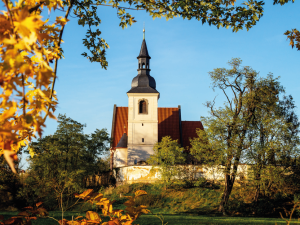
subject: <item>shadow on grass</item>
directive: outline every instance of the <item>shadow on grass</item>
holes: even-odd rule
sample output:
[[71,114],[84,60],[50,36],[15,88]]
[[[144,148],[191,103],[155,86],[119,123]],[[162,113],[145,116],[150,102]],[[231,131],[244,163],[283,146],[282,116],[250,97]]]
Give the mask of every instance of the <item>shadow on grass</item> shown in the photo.
[[[168,223],[168,225],[180,225],[187,224],[191,225],[208,224],[241,224],[252,224],[250,225],[259,224],[267,224],[269,225],[277,223],[278,224],[287,224],[282,219],[278,218],[268,218],[246,217],[239,217],[204,215],[198,215],[183,213],[185,214],[159,214],[159,212],[154,212],[158,214],[156,215],[162,216],[163,220],[164,220],[164,224]],[[138,225],[136,224],[145,225],[157,225],[162,224],[161,220],[153,215],[149,214],[150,215],[143,215],[137,220],[133,224]],[[33,220],[31,225],[54,225],[59,224],[55,220],[48,218],[46,219],[40,218],[37,220]],[[78,212],[66,212],[64,218],[72,221],[72,215],[75,217],[79,215],[85,216],[85,213],[78,214]],[[18,214],[18,212],[0,212],[0,215],[3,215],[5,219],[7,219]],[[61,212],[57,211],[50,211],[49,215],[54,217],[55,219],[60,220],[61,218]],[[300,224],[300,221],[293,220],[293,224]]]
[[[244,224],[259,225],[266,224],[270,225],[281,224],[286,224],[286,222],[279,218],[266,218],[242,217],[210,216],[203,215],[201,216],[188,215],[184,214],[178,215],[166,214],[162,214],[164,220],[164,224],[168,223],[168,225],[181,225],[186,224],[190,225],[209,224],[236,224]],[[157,225],[162,223],[158,218],[152,215],[143,215],[137,220],[132,224],[149,225]],[[294,219],[292,224],[300,224],[300,222]]]

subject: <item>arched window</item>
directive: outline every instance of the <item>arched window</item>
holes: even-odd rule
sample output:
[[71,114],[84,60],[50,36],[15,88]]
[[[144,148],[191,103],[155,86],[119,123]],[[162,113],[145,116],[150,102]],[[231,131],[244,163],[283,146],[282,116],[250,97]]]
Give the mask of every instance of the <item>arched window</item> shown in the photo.
[[142,69],[146,68],[145,67],[145,63],[142,63]]
[[146,100],[143,100],[139,101],[139,114],[147,114],[148,113],[147,110],[148,112],[147,107],[147,101]]
[[147,64],[147,69],[149,69],[149,64]]

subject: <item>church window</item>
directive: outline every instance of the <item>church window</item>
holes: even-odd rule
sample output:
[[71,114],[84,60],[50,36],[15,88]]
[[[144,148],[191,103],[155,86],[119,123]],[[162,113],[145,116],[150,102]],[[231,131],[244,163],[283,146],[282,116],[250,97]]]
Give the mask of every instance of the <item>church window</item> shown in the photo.
[[142,138],[142,142],[144,142],[144,138]]
[[148,114],[147,105],[147,101],[145,100],[141,100],[139,103],[139,114]]
[[143,127],[143,122],[142,125]]
[[146,68],[145,67],[145,63],[142,63],[142,69]]
[[139,64],[139,70],[140,68],[140,62]]
[[149,69],[149,64],[147,64],[147,69]]

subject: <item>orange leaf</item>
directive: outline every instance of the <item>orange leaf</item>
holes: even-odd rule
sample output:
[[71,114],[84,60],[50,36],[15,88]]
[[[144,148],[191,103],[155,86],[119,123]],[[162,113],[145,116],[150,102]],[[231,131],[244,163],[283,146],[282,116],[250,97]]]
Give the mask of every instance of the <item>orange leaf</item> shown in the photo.
[[83,199],[93,192],[93,189],[89,189],[83,192],[83,193],[78,196],[78,197]]
[[27,212],[25,211],[18,213],[17,217],[18,216],[23,216],[27,217],[31,215]]
[[87,223],[92,223],[95,224],[93,223],[100,224],[100,222],[95,220],[87,220]]
[[39,207],[42,203],[43,202],[40,202],[36,203],[36,206]]
[[111,225],[121,225],[121,223],[117,220],[111,220],[113,221],[109,221],[108,224]]
[[10,218],[6,220],[5,219],[4,224],[13,224],[14,223],[16,219],[14,218]]
[[16,170],[14,166],[15,166],[13,160],[13,155],[15,155],[15,152],[10,150],[4,150],[4,158],[5,158],[13,173],[17,173]]

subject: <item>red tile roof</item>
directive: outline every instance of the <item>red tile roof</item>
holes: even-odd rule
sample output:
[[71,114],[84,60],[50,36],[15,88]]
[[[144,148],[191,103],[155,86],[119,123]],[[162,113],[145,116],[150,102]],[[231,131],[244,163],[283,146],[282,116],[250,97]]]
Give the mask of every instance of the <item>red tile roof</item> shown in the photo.
[[128,135],[128,107],[116,107],[115,123],[114,127],[113,142],[112,147],[115,148],[120,140],[124,132],[124,126],[126,126],[126,131]]
[[191,147],[190,142],[190,138],[198,137],[196,131],[197,128],[203,129],[202,123],[199,121],[183,121],[181,122],[182,128],[182,142],[183,142],[182,146],[186,147],[187,146]]
[[160,108],[159,106],[158,111],[158,141],[161,141],[162,137],[167,136],[172,136],[170,137],[174,140],[178,140],[178,143],[180,143],[180,136],[179,117],[179,109],[177,108]]
[[[161,141],[162,137],[166,136],[170,136],[174,140],[178,140],[178,143],[180,143],[179,109],[177,108],[164,108],[158,107],[158,141]],[[115,148],[120,140],[124,132],[124,124],[126,127],[126,131],[128,135],[128,107],[116,107],[115,123],[114,125],[113,142],[112,147]],[[199,121],[182,121],[182,146],[186,147],[190,145],[189,139],[192,138],[197,137],[196,130],[198,128],[203,129],[202,123]]]

